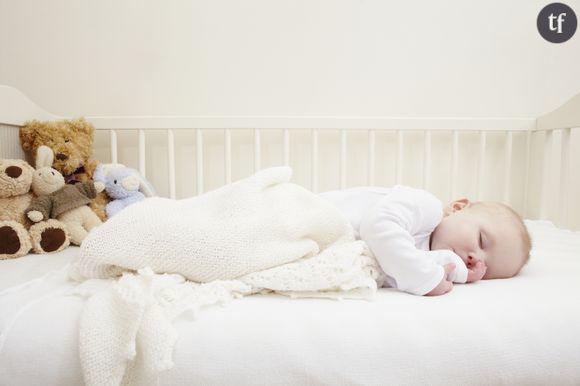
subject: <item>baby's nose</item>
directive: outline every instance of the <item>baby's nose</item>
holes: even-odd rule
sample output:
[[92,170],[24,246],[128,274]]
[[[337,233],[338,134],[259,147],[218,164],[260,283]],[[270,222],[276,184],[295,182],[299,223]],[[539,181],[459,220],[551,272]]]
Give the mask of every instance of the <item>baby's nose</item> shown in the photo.
[[474,268],[478,261],[477,257],[470,255],[469,254],[467,261],[467,267],[470,268]]

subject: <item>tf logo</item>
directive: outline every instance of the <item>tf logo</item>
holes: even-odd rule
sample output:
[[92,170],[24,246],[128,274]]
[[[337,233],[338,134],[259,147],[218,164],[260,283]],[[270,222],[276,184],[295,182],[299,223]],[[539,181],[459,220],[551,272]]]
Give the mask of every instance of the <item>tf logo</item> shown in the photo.
[[575,12],[568,5],[561,3],[551,3],[543,8],[540,12],[537,19],[537,27],[540,34],[547,41],[554,43],[561,43],[570,39],[575,33],[577,26],[577,20]]

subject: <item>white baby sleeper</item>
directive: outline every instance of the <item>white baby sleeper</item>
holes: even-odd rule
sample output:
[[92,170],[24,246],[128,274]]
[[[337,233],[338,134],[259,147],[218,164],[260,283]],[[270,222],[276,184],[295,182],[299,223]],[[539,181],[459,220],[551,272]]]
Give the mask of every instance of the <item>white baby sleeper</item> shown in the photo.
[[432,194],[426,191],[405,186],[398,185],[391,188],[373,187],[360,187],[337,191],[321,193],[320,196],[335,204],[349,220],[357,238],[365,241],[388,277],[387,285],[414,294],[423,295],[429,292],[439,284],[444,274],[443,264],[455,263],[456,267],[449,279],[456,283],[466,283],[468,270],[459,256],[450,250],[429,250],[430,235],[443,217],[443,207],[441,201]]

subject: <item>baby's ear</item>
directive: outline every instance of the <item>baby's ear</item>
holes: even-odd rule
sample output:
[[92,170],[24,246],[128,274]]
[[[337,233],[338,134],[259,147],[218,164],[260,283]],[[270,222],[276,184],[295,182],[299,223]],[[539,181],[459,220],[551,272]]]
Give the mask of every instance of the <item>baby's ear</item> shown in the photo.
[[444,209],[444,215],[448,215],[452,213],[463,209],[469,206],[470,202],[469,199],[465,198],[461,198],[452,202],[446,207]]

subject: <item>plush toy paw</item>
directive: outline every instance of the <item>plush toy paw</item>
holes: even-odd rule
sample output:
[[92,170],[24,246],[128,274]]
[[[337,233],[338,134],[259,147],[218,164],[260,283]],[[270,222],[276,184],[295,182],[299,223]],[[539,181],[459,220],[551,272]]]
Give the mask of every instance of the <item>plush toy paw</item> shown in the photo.
[[70,243],[76,245],[80,245],[91,229],[102,224],[102,222],[99,218],[89,207],[85,205],[69,211],[58,218],[65,224],[70,236]]
[[31,250],[31,241],[28,232],[23,225],[15,221],[0,221],[0,260],[5,259],[17,258],[26,254]]
[[34,210],[27,213],[27,217],[32,221],[36,223],[37,223],[43,220],[43,216],[41,212],[39,211]]
[[70,245],[70,240],[68,232],[65,225],[61,222],[53,219],[51,219],[44,222],[38,223],[32,226],[29,231],[32,241],[32,247],[34,252],[42,254],[43,253],[48,253],[61,251]]

